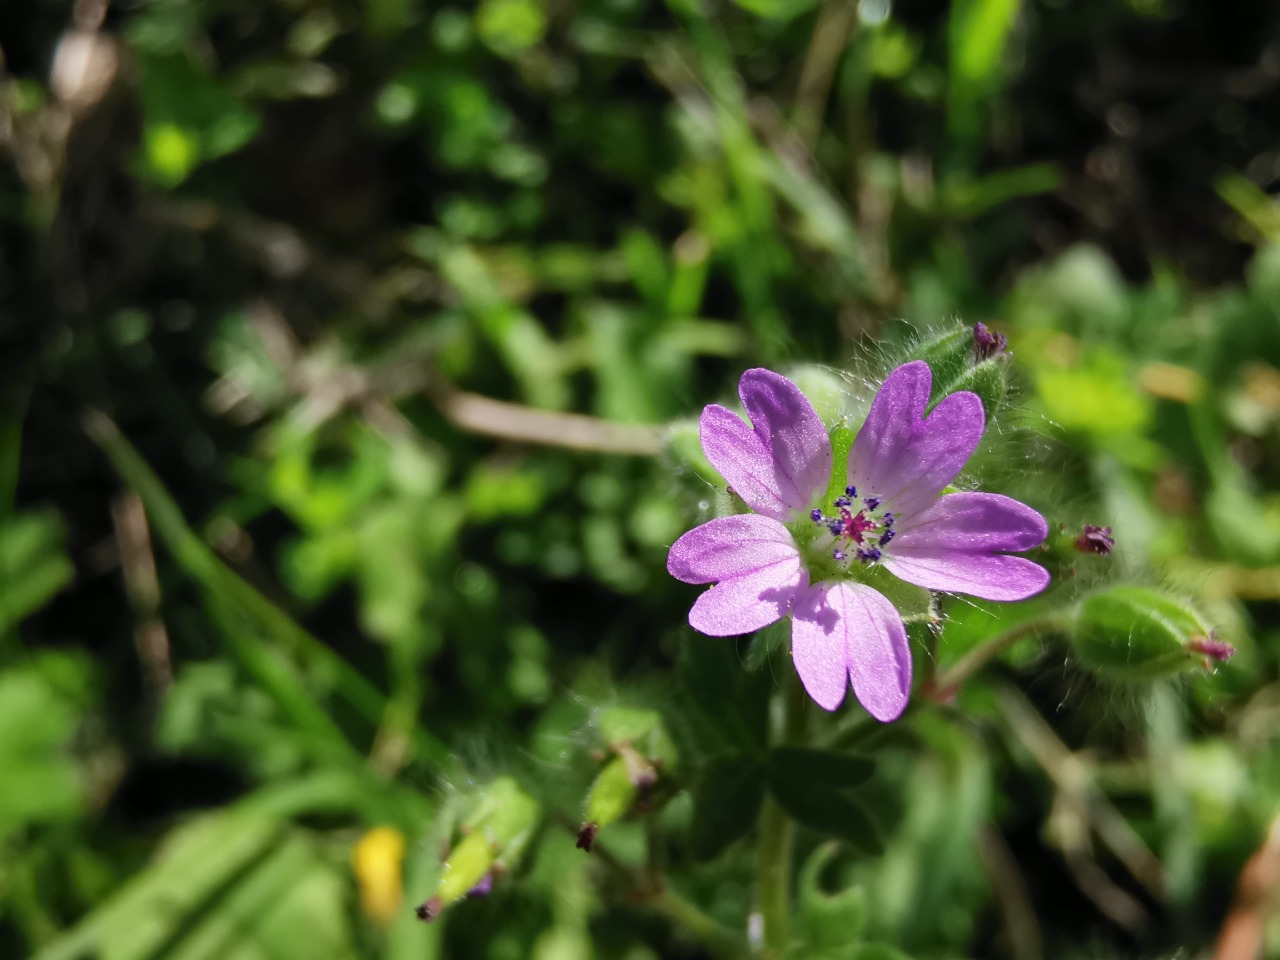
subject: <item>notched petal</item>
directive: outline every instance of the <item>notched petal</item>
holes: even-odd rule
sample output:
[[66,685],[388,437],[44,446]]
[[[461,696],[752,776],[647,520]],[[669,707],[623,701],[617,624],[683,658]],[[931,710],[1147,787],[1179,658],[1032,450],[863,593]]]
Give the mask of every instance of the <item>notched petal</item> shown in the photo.
[[978,445],[985,427],[985,416],[980,397],[964,390],[947,396],[925,417],[933,376],[926,362],[917,361],[900,366],[886,379],[850,452],[846,473],[851,484],[890,501],[895,511],[906,513],[922,510],[954,479]]
[[898,612],[882,594],[866,585],[846,582],[824,582],[810,589],[799,601],[793,621],[792,656],[806,690],[823,709],[834,710],[844,698],[847,678],[863,706],[878,720],[889,721],[900,716],[908,701],[911,683],[912,663],[906,631]]
[[711,636],[735,636],[752,632],[775,622],[790,613],[799,594],[808,583],[808,576],[797,554],[743,576],[723,580],[700,595],[690,611],[689,622],[694,629]]
[[783,521],[808,508],[829,482],[832,464],[830,440],[825,426],[799,388],[784,376],[759,368],[745,371],[738,390],[753,425],[749,426],[726,408],[713,404],[704,409],[701,421],[701,436],[704,453],[736,493],[756,512]]
[[708,583],[746,575],[799,553],[790,533],[778,521],[765,517],[745,514],[714,519],[687,532],[672,545],[668,556],[667,569],[672,576],[687,583]]

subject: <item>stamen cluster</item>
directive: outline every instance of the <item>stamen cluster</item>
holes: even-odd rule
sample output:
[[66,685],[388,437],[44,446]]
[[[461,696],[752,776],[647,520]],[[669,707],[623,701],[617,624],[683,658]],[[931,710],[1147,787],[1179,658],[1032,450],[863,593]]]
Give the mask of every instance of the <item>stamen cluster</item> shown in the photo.
[[813,521],[827,529],[837,542],[832,554],[835,560],[844,561],[850,558],[850,546],[857,546],[851,551],[853,557],[865,564],[875,563],[883,556],[880,548],[887,546],[895,535],[894,527],[895,517],[892,512],[877,513],[883,502],[879,497],[872,495],[859,499],[856,486],[851,485],[845,488],[845,493],[834,501],[836,516],[828,517],[819,509],[813,509],[810,515]]

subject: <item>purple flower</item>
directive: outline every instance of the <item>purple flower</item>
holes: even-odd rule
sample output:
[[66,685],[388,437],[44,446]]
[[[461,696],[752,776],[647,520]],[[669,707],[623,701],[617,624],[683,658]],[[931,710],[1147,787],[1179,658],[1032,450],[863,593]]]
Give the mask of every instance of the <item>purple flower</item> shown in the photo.
[[907,706],[913,665],[904,625],[896,608],[871,582],[884,579],[880,569],[916,586],[1001,601],[1021,600],[1046,588],[1047,570],[1023,558],[1004,555],[1036,547],[1048,533],[1043,517],[1024,504],[1002,495],[976,492],[940,494],[959,472],[980,441],[986,423],[980,398],[971,392],[952,393],[925,418],[932,380],[929,365],[920,360],[896,368],[884,382],[849,453],[844,494],[821,504],[832,477],[833,455],[828,431],[801,391],[787,378],[766,369],[747,370],[738,389],[751,426],[723,406],[706,406],[701,419],[701,444],[710,461],[754,513],[714,519],[681,536],[669,551],[668,571],[683,582],[714,585],[697,599],[688,616],[692,627],[711,636],[732,636],[754,631],[791,614],[793,662],[808,694],[824,709],[835,710],[843,701],[850,681],[861,704],[880,721],[896,719]]

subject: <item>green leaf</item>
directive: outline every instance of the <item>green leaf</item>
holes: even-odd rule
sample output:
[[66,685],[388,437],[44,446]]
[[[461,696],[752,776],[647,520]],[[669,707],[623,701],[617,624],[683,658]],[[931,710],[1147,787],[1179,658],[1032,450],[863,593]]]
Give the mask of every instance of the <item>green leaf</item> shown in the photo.
[[27,616],[39,609],[71,580],[74,569],[62,550],[62,525],[58,514],[51,512],[28,512],[0,522],[0,578],[4,585],[0,592],[0,635],[4,634]]
[[780,779],[798,783],[815,783],[838,788],[846,788],[859,786],[867,781],[875,771],[875,761],[868,757],[812,748],[790,747],[782,746],[771,751],[767,760],[767,767],[770,780]]
[[764,771],[757,761],[747,756],[737,756],[711,764],[703,770],[694,787],[694,813],[691,846],[694,857],[704,860],[713,858],[735,841],[746,835],[757,820],[764,793]]
[[821,834],[842,839],[852,844],[868,856],[877,856],[883,853],[885,844],[881,830],[870,811],[862,801],[853,794],[823,784],[798,782],[775,774],[771,769],[768,782],[770,792],[787,813],[798,823]]

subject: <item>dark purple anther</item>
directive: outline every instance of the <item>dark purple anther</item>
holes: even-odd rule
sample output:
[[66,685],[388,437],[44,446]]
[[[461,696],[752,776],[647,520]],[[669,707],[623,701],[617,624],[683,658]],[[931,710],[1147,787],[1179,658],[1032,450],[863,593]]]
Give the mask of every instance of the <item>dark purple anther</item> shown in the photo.
[[816,523],[821,523],[823,519],[823,515],[820,509],[816,508],[812,510],[810,515],[812,520]]
[[1100,526],[1085,524],[1082,532],[1076,539],[1074,545],[1079,552],[1092,553],[1105,557],[1110,555],[1115,545],[1115,541],[1112,535],[1112,529],[1108,526]]
[[1008,344],[1006,336],[989,328],[983,322],[977,322],[973,329],[973,340],[976,359],[981,361],[1002,355],[1006,352]]
[[465,894],[467,898],[481,898],[486,896],[492,891],[494,879],[492,872],[489,872]]
[[852,499],[857,497],[857,490],[856,486],[850,485],[845,488],[845,495]]
[[866,508],[873,511],[877,509],[881,502],[880,498],[874,497],[869,497],[862,500]]
[[842,551],[838,549],[834,550],[832,555],[835,560],[840,561],[845,560],[847,555]]

